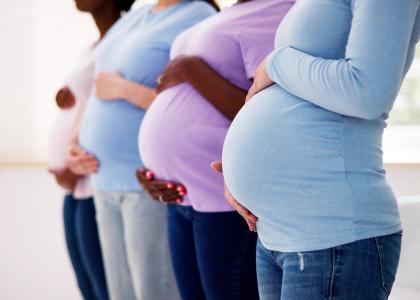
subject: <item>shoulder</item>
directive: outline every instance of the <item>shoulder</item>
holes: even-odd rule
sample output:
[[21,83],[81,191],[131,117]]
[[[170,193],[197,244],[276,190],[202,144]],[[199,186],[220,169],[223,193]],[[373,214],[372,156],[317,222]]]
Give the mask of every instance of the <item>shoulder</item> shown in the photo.
[[144,4],[142,5],[138,6],[140,7],[133,8],[126,13],[125,13],[121,19],[121,20],[125,20],[133,18],[140,17],[146,13],[151,9],[153,5],[151,4]]
[[211,5],[204,1],[199,1],[195,0],[197,1],[189,1],[185,6],[185,11],[195,15],[195,16],[200,17],[204,17],[212,15],[216,13],[216,12],[215,8],[211,6]]

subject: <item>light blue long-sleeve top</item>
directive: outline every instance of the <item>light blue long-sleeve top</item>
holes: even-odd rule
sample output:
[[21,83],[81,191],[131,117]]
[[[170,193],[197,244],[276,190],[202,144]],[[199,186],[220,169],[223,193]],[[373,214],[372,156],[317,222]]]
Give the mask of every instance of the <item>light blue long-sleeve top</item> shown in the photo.
[[259,218],[257,228],[260,240],[267,249],[287,252],[319,250],[367,238],[395,233],[401,230],[398,208],[394,194],[386,181],[381,148],[383,130],[386,126],[386,120],[413,59],[420,32],[419,0],[299,0],[280,25],[276,37],[276,50],[268,57],[266,67],[268,75],[276,84],[255,95],[243,108],[232,123],[224,145],[223,162],[225,180],[233,195]]
[[[162,72],[169,59],[170,48],[175,37],[186,29],[214,14],[215,9],[204,1],[195,1],[183,0],[157,13],[152,12],[152,5],[147,5],[131,11],[120,19],[108,32],[97,47],[95,65],[95,74],[102,72],[119,72],[125,79],[154,88],[158,77]],[[99,161],[99,170],[91,176],[91,185],[95,190],[117,192],[141,191],[135,175],[135,170],[142,164],[138,149],[137,141],[139,128],[144,115],[145,111],[131,104],[124,99],[104,100],[92,95],[88,103],[81,125],[79,136],[81,146],[96,156]]]

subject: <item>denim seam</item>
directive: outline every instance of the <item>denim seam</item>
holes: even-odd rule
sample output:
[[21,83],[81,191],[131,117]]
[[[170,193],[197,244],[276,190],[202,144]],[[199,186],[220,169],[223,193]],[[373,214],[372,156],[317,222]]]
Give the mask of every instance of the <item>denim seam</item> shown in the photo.
[[390,295],[389,291],[386,286],[385,281],[385,277],[383,265],[383,253],[380,241],[379,241],[378,237],[375,237],[375,243],[378,256],[379,266],[380,267],[381,283],[382,287],[385,291],[388,296]]
[[329,295],[328,300],[332,300],[333,293],[333,289],[335,277],[336,267],[336,249],[334,248],[332,248],[332,264],[331,277],[329,291]]

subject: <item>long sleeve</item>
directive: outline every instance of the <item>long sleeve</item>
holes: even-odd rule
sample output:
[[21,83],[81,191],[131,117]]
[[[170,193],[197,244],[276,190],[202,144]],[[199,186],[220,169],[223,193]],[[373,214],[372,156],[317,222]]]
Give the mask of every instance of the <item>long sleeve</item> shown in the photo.
[[389,112],[399,91],[404,76],[409,45],[420,4],[420,0],[354,0],[351,8],[353,17],[345,54],[344,58],[335,60],[327,59],[310,55],[292,47],[285,47],[277,49],[269,55],[266,66],[269,77],[283,88],[292,94],[323,108],[343,115],[367,119],[376,119]]

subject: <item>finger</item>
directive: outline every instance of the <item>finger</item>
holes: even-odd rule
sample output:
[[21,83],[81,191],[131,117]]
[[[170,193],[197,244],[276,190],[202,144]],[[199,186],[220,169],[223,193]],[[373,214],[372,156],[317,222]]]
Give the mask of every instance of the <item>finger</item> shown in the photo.
[[[187,193],[185,187],[181,186],[178,186],[178,187],[174,184],[170,182],[164,181],[152,181],[154,182],[150,182],[150,185],[161,193],[163,197],[168,198],[168,197],[172,198],[170,199],[184,196]],[[169,188],[167,187],[170,186]]]
[[139,181],[146,181],[144,180],[150,181],[154,181],[155,176],[153,172],[145,168],[140,168],[136,170],[136,175]]
[[98,161],[95,156],[89,155],[81,155],[79,158],[80,161],[86,163],[98,163]]
[[255,92],[255,88],[254,87],[250,87],[252,88],[248,91],[248,93],[246,97],[245,103],[247,102],[254,96]]
[[162,195],[165,201],[175,201],[179,198],[180,198],[184,197],[177,192],[171,191],[166,190],[166,191],[161,192]]
[[145,178],[145,176],[147,169],[143,168],[140,168],[136,170],[136,173],[137,177],[144,178]]
[[214,171],[222,173],[223,172],[222,163],[221,161],[214,161],[211,163],[211,167]]
[[258,218],[247,209],[241,205],[237,203],[235,208],[239,213],[242,216],[248,221],[252,223],[256,223],[258,220]]
[[257,232],[256,224],[254,223],[249,222],[246,218],[245,220],[246,222],[250,231],[255,232]]
[[90,169],[96,169],[100,166],[99,165],[97,162],[87,162],[89,163],[85,163],[81,164],[85,167],[83,168]]

